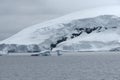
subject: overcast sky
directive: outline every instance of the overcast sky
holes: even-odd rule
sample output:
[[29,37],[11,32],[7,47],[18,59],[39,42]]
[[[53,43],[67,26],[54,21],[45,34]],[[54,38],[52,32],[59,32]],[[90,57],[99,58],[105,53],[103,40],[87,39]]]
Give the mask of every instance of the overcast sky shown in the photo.
[[115,5],[119,5],[120,4],[120,0],[0,0],[0,40],[2,40],[9,37],[14,34],[26,27],[42,22],[52,19],[65,15],[69,13],[77,11],[91,8],[103,6]]

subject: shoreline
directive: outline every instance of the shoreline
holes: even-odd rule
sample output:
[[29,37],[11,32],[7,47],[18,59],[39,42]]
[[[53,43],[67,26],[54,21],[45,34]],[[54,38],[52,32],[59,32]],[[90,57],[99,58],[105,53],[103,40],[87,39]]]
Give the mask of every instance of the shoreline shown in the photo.
[[[73,56],[86,55],[99,55],[110,54],[108,55],[113,54],[120,54],[120,51],[111,51],[113,52],[109,51],[61,51],[60,53],[61,55],[59,56]],[[40,54],[38,53],[9,53],[7,54],[0,54],[2,56],[31,56],[33,54]],[[56,52],[52,52],[51,55],[52,56],[58,56]]]

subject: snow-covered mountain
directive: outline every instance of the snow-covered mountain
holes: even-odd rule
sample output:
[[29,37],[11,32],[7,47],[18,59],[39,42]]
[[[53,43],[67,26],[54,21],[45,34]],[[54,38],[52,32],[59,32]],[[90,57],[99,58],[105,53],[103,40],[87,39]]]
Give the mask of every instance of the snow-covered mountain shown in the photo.
[[120,6],[112,6],[110,7],[105,7],[97,8],[81,11],[64,16],[57,19],[56,19],[42,23],[29,27],[19,32],[11,37],[0,42],[0,50],[2,50],[10,52],[38,52],[44,50],[61,50],[88,51],[100,51],[107,50],[107,51],[115,49],[119,47],[120,47],[120,10],[119,12]]

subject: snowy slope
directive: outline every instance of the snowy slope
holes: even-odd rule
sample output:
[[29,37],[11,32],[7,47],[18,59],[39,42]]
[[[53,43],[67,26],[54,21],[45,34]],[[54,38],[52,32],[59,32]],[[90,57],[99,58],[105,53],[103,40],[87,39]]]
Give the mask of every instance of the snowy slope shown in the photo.
[[[54,20],[49,21],[35,25],[27,28],[23,30],[11,37],[1,42],[1,43],[16,44],[37,44],[42,42],[46,39],[51,35],[53,30],[63,27],[65,26],[61,26],[61,22],[62,24],[64,23],[72,21],[72,20],[85,18],[98,16],[101,15],[113,15],[120,16],[120,10],[119,12],[120,6],[110,6],[110,7],[94,8],[95,9],[86,10],[70,14]],[[48,34],[43,34],[46,33]]]
[[88,35],[89,34],[83,35],[85,36],[80,36],[75,38],[59,44],[56,48],[53,49],[53,51],[59,50],[68,51],[108,51],[112,49],[116,48],[120,46],[120,35],[117,34],[113,32],[114,33],[111,33],[107,32],[109,33],[104,32],[102,33],[92,33]]
[[[110,7],[105,7],[97,8],[81,11],[64,16],[57,19],[56,19],[42,23],[29,27],[19,32],[11,37],[0,42],[0,50],[7,50],[18,51],[19,48],[20,53],[24,48],[24,51],[28,52],[28,49],[31,50],[31,47],[29,46],[32,46],[32,49],[38,47],[36,48],[40,48],[36,50],[39,51],[47,49],[53,49],[54,47],[54,50],[61,49],[63,49],[64,46],[69,45],[76,44],[74,45],[85,46],[83,45],[79,45],[79,43],[82,44],[85,40],[90,46],[91,47],[84,50],[97,50],[98,50],[99,46],[98,48],[99,45],[104,44],[102,48],[102,45],[100,50],[106,49],[104,50],[106,50],[117,47],[119,47],[120,35],[120,20],[119,15],[120,17],[120,10],[119,12],[120,6],[108,6]],[[112,43],[109,47],[108,43]],[[97,47],[97,41],[99,44]],[[79,48],[80,51],[81,49],[81,47],[80,46]],[[75,46],[71,47],[74,48],[74,47]],[[82,49],[83,51],[84,49],[84,48]],[[11,46],[12,44],[12,48]],[[14,49],[13,47],[14,45]]]

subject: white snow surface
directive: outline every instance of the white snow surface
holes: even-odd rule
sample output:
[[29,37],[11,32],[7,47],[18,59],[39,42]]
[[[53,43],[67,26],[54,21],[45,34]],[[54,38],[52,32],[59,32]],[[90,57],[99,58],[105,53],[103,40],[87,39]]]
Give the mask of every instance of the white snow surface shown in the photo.
[[[120,23],[119,25],[120,19],[120,6],[110,6],[106,7],[102,7],[85,10],[79,11],[62,17],[52,20],[42,23],[29,27],[19,32],[11,37],[0,42],[0,44],[13,44],[24,45],[37,44],[45,46],[49,46],[49,44],[54,43],[52,42],[56,43],[56,41],[62,37],[68,37],[67,41],[65,41],[57,45],[57,46],[54,50],[60,49],[61,50],[67,49],[70,50],[79,50],[83,51],[90,50],[108,50],[112,48],[118,47],[120,46],[119,41],[120,43]],[[85,33],[85,32],[81,35],[72,39],[70,39],[70,35],[73,33],[75,33],[76,32],[71,29],[73,29],[73,25],[79,26],[83,28],[87,27],[102,26],[105,28],[107,25],[108,30],[101,30],[101,32],[94,31],[90,34]],[[117,27],[117,29],[114,28],[114,29],[111,27]],[[104,16],[107,15],[109,16]],[[72,28],[71,26],[72,24]],[[94,18],[96,19],[93,19]]]
[[[61,17],[60,18],[49,21],[35,25],[27,28],[21,31],[9,38],[2,41],[1,43],[12,44],[37,44],[41,43],[46,39],[47,39],[53,34],[52,32],[57,29],[62,27],[64,26],[60,26],[60,23],[66,23],[76,19],[79,19],[91,17],[95,17],[101,15],[113,15],[120,16],[120,6],[109,6],[107,7],[102,7],[90,9],[76,12],[65,16]],[[47,30],[47,32],[49,33],[45,34]]]
[[68,40],[59,44],[55,49],[52,50],[54,51],[58,50],[73,51],[107,51],[113,48],[119,47],[120,45],[120,34],[113,31],[107,30],[109,31],[106,31],[99,33],[94,32],[88,35],[89,34],[85,33],[84,34],[73,39]]

